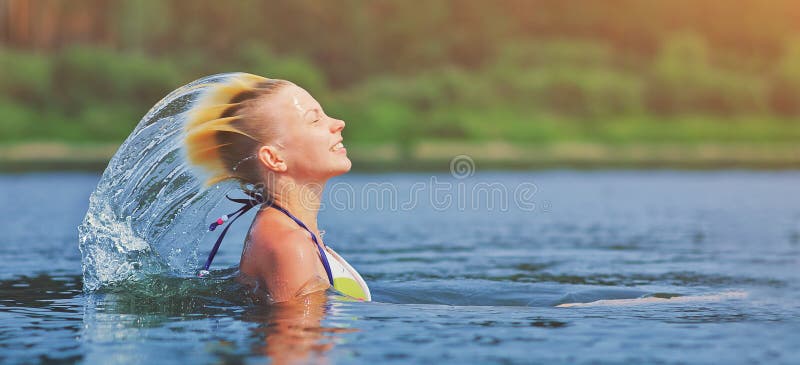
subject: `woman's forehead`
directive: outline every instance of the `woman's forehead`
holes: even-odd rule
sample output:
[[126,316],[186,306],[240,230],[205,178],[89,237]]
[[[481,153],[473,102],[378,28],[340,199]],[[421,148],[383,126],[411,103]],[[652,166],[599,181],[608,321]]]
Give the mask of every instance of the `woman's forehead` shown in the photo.
[[283,119],[279,115],[283,114],[284,117],[288,115],[294,115],[302,118],[308,111],[320,108],[316,100],[307,92],[303,89],[294,85],[289,85],[270,97],[268,97],[261,103],[260,108],[262,113]]
[[286,95],[287,97],[284,102],[288,104],[296,112],[301,116],[305,115],[310,110],[319,109],[320,107],[317,101],[305,90],[297,86],[293,85],[286,89]]

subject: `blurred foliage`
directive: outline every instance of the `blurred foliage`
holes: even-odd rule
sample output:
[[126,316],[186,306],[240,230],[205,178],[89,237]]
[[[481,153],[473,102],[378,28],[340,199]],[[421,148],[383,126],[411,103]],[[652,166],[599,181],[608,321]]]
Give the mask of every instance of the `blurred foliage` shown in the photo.
[[[46,42],[16,39],[11,32],[3,33],[0,56],[0,143],[31,140],[96,141],[122,141],[151,106],[170,91],[197,78],[218,72],[241,71],[293,81],[314,94],[330,114],[347,120],[346,139],[363,144],[395,142],[405,147],[421,139],[496,140],[543,143],[568,140],[602,141],[610,143],[676,141],[800,141],[800,57],[799,6],[790,1],[742,1],[736,6],[709,0],[659,2],[632,0],[601,2],[529,0],[446,0],[424,3],[348,0],[336,2],[298,1],[113,1],[87,0],[64,3],[40,1],[54,14],[87,22],[86,31],[69,33],[84,23],[74,23]],[[92,16],[79,18],[79,11]]]

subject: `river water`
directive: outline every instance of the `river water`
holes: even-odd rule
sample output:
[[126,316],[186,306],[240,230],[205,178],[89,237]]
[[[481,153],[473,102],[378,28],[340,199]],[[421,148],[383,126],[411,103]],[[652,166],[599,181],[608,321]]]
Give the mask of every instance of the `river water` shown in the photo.
[[161,364],[286,363],[800,363],[800,177],[800,172],[726,171],[580,171],[556,170],[525,172],[484,171],[467,176],[438,175],[428,173],[348,174],[330,181],[319,221],[325,240],[361,272],[372,290],[374,302],[351,302],[335,295],[294,308],[273,307],[244,299],[233,279],[247,224],[240,221],[227,238],[214,264],[216,271],[208,279],[163,277],[133,286],[88,293],[83,292],[77,228],[88,208],[88,199],[100,175],[80,173],[0,174],[0,215],[3,219],[0,259],[0,363],[157,363]]

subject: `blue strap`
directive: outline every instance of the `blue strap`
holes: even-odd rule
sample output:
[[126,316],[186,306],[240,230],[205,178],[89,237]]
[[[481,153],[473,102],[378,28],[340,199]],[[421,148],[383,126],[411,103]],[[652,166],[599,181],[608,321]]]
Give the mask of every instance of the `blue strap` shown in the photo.
[[199,274],[199,276],[203,276],[207,274],[210,266],[228,230],[234,221],[254,207],[264,202],[261,195],[256,193],[246,192],[251,198],[238,199],[232,198],[226,195],[226,198],[231,201],[242,204],[244,205],[235,212],[223,216],[209,226],[209,231],[213,231],[221,224],[223,224],[227,221],[231,221],[230,222],[221,233],[214,245],[202,269]]
[[334,287],[334,282],[331,268],[327,257],[313,232],[300,220],[294,216],[289,212],[285,209],[274,203],[270,206],[282,212],[288,216],[292,219],[300,226],[310,233],[313,241],[316,245],[318,249],[322,263],[325,269],[331,286]]
[[[202,276],[207,275],[210,266],[219,248],[224,237],[234,221],[256,206],[265,203],[264,198],[259,194],[248,191],[244,191],[250,198],[237,199],[226,196],[228,200],[244,205],[235,212],[223,216],[209,226],[209,231],[213,231],[220,225],[229,222],[216,241],[202,269],[197,276]],[[317,246],[322,263],[326,271],[327,276],[331,286],[334,286],[334,282],[331,268],[327,256],[324,252],[314,233],[300,220],[283,208],[273,202],[270,206],[282,212],[311,234],[313,242]]]

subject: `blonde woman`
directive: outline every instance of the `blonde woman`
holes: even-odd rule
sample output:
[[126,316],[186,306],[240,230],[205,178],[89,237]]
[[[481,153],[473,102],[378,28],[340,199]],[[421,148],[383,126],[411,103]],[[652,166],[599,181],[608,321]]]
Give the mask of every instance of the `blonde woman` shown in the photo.
[[305,90],[289,81],[265,78],[248,74],[240,74],[212,88],[192,109],[186,127],[186,147],[189,159],[193,164],[203,167],[209,174],[208,185],[227,179],[235,179],[245,186],[250,198],[236,201],[243,204],[242,208],[211,223],[211,231],[220,225],[227,224],[203,269],[208,269],[230,223],[252,207],[260,207],[250,228],[240,262],[241,278],[258,292],[264,294],[273,302],[285,302],[332,287],[341,293],[362,300],[370,300],[369,289],[356,271],[323,242],[317,221],[321,198],[326,182],[331,178],[348,172],[352,166],[343,143],[342,133],[346,122],[327,115],[320,104]]

